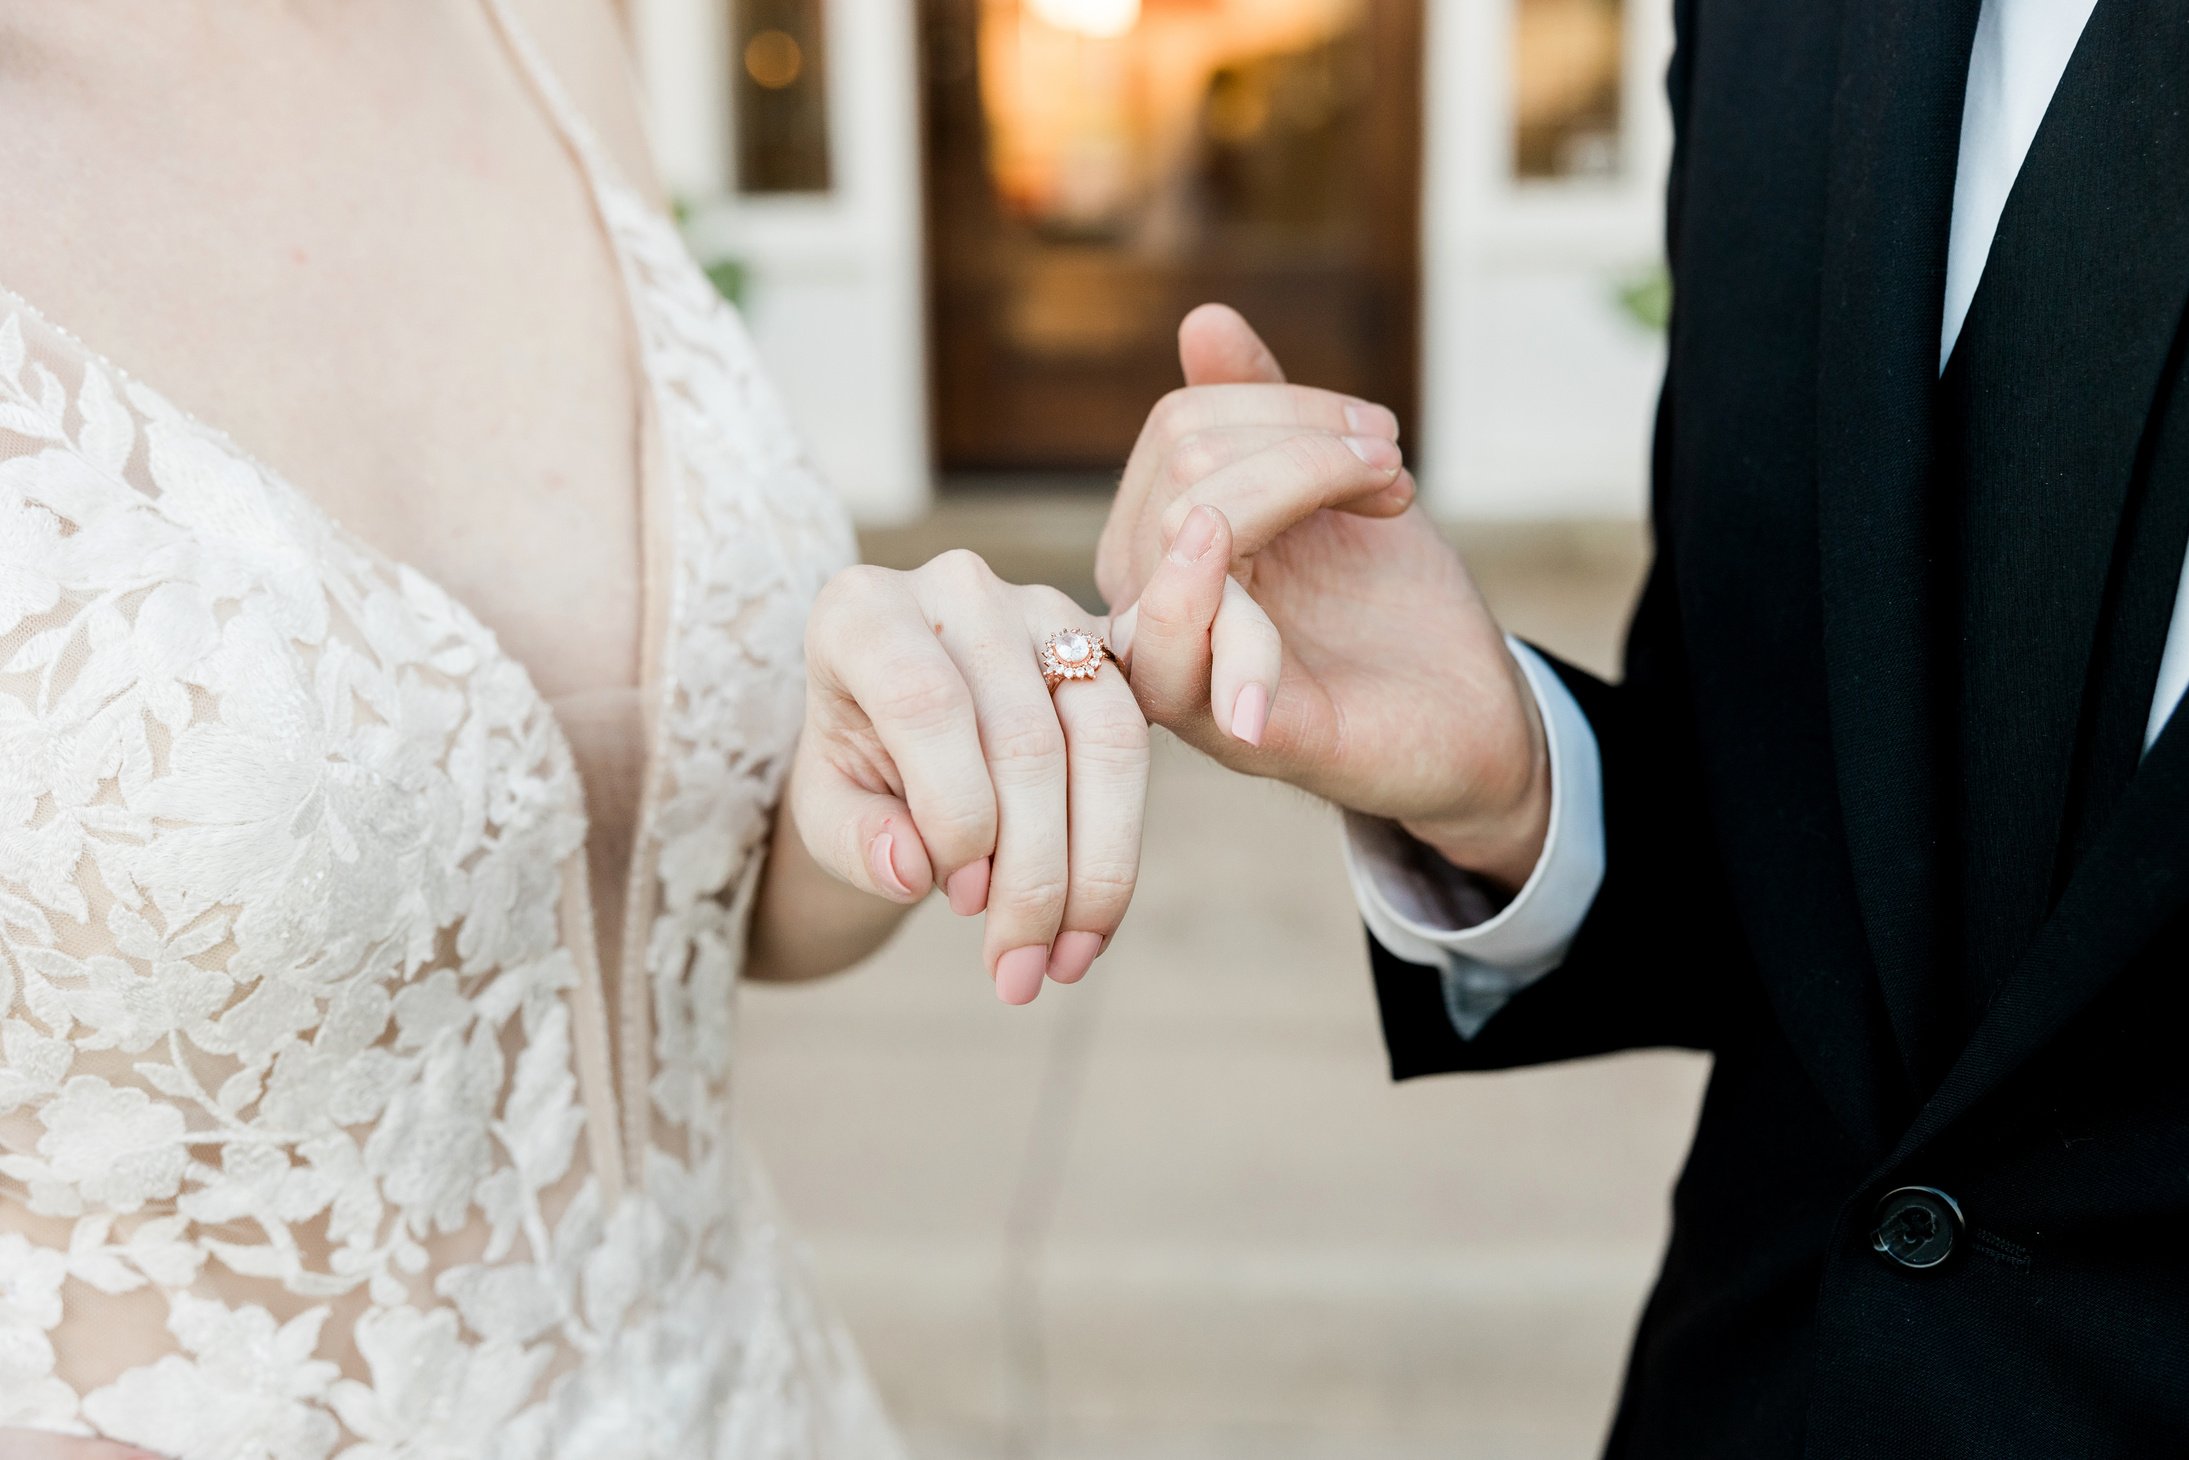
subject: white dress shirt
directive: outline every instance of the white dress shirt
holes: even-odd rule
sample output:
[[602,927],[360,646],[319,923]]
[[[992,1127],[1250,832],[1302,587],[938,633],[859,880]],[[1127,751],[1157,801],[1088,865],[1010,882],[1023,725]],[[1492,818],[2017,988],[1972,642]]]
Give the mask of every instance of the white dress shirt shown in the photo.
[[[1357,899],[1370,932],[1398,958],[1442,971],[1451,1019],[1462,1036],[1472,1036],[1509,998],[1562,960],[1601,886],[1605,853],[1600,755],[1593,731],[1570,694],[1536,655],[1515,644],[1549,736],[1553,799],[1550,834],[1531,878],[1514,899],[1494,915],[1480,889],[1386,822],[1348,815],[1348,858]],[[2097,0],[1984,0],[1970,60],[1953,203],[1940,356],[1942,371],[1976,292],[2007,198]],[[2148,750],[2189,687],[2189,561],[2185,560],[2144,743]]]

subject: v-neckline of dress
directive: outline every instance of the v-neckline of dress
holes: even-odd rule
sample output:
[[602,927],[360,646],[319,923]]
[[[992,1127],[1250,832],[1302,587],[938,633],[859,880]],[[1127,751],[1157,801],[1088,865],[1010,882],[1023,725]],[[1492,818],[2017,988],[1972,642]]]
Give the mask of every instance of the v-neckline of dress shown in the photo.
[[[617,182],[607,174],[593,139],[523,35],[502,11],[501,0],[481,0],[492,28],[514,60],[517,83],[532,94],[573,164],[614,267],[637,406],[634,471],[641,598],[639,682],[627,687],[643,705],[642,794],[625,844],[622,926],[614,930],[618,957],[612,979],[601,962],[591,871],[584,843],[563,867],[565,914],[578,923],[563,938],[589,984],[594,1021],[580,1020],[574,1034],[581,1046],[588,1042],[584,1024],[597,1021],[599,1048],[578,1055],[595,1066],[613,1107],[607,1119],[588,1120],[598,1170],[615,1189],[637,1180],[645,1144],[651,1010],[644,929],[651,920],[652,837],[662,765],[664,713],[658,697],[672,682],[667,666],[674,628],[668,591],[673,543],[667,416],[649,354],[631,256],[604,194]],[[249,470],[265,487],[294,503],[308,519],[383,567],[424,585],[478,627],[498,655],[519,672],[524,690],[561,745],[582,803],[588,794],[567,726],[524,662],[502,645],[499,635],[459,596],[428,573],[348,528],[329,508],[222,428],[106,354],[1,279],[0,302],[31,320],[123,384],[154,397],[175,423]],[[580,805],[587,840],[594,830],[589,812]]]

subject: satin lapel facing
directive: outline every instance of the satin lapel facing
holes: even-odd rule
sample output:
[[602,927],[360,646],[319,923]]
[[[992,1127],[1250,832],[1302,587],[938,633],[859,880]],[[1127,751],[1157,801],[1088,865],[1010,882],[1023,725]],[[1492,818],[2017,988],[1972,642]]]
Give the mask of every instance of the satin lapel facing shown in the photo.
[[1823,619],[1832,739],[1848,846],[1865,926],[1897,1040],[1911,1066],[1936,1057],[1940,1030],[1925,1022],[1940,956],[1941,879],[1936,771],[1942,724],[1934,697],[1935,557],[1930,487],[1937,356],[1962,100],[1980,0],[1849,0],[1841,39],[1840,78],[1834,111],[1821,286],[1818,375],[1818,511]]
[[[2189,473],[2189,421],[2168,419],[2189,405],[2189,388],[2176,378],[2189,299],[2189,13],[2175,0],[2100,0],[2017,183],[1975,310],[1997,305],[1991,322],[2022,363],[2021,398],[1996,426],[2007,446],[1985,454],[2002,469],[2038,470],[2056,479],[2065,510],[2076,506],[2110,534],[2134,473]],[[2189,898],[2189,720],[2177,712],[2069,879],[2059,901],[1907,1140],[1904,1153],[1958,1117],[2083,1009]],[[2053,535],[2048,559],[2059,573],[2077,573],[2068,621],[2051,629],[2090,643],[2112,542],[2083,531]],[[2064,657],[2036,656],[2031,673],[2056,665],[2048,692],[2079,702],[2084,687]],[[1995,282],[2012,292],[1985,302]]]
[[[1964,752],[1971,767],[1969,828],[2011,844],[1994,852],[1969,849],[1989,862],[1986,910],[1963,907],[1969,949],[1972,963],[2003,977],[2034,940],[2068,869],[2059,865],[2081,725],[2101,665],[2100,634],[2139,461],[2189,288],[2181,230],[2189,212],[2189,147],[2184,146],[2180,5],[2173,0],[2106,0],[2097,7],[2036,135],[2003,214],[1950,371],[1966,409],[1957,438],[1961,567],[1959,614]],[[2179,575],[2178,547],[2166,583]]]

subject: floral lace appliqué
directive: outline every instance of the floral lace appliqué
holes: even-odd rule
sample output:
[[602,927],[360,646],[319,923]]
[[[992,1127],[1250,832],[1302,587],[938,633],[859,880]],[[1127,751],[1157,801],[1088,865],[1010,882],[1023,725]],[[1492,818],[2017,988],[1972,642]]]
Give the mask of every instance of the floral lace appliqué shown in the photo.
[[674,483],[669,635],[643,853],[652,872],[641,945],[653,1043],[620,1139],[588,1130],[587,1109],[615,1106],[579,1047],[608,1033],[565,893],[583,865],[584,803],[567,744],[531,681],[475,619],[431,582],[365,548],[248,455],[0,292],[0,1423],[111,1436],[187,1460],[887,1457],[897,1454],[854,1357],[816,1303],[729,1120],[730,1024],[749,902],[799,715],[802,623],[814,592],[851,551],[842,512],[812,478],[742,331],[664,221],[614,180],[537,59],[512,35],[587,164],[626,275]]

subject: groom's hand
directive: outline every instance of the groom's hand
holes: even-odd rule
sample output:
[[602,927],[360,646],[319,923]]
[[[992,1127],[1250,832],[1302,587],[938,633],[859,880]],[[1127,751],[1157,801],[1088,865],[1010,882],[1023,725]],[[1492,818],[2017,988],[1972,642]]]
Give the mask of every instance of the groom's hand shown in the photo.
[[1395,517],[1414,501],[1415,485],[1398,444],[1401,429],[1396,415],[1384,406],[1334,392],[1288,384],[1274,356],[1240,316],[1226,306],[1209,305],[1188,316],[1179,333],[1186,385],[1157,403],[1136,443],[1097,549],[1096,584],[1110,604],[1121,607],[1136,600],[1193,505],[1207,502],[1230,518],[1244,577],[1257,550],[1315,508],[1326,507],[1370,517]]
[[1419,508],[1396,448],[1397,419],[1379,406],[1286,384],[1275,358],[1235,311],[1212,305],[1190,315],[1180,332],[1187,383],[1151,416],[1103,535],[1097,582],[1121,614],[1114,637],[1125,641],[1134,691],[1149,717],[1232,768],[1285,780],[1351,809],[1395,819],[1454,863],[1513,889],[1528,878],[1547,834],[1550,794],[1545,736],[1531,690],[1463,564]]

